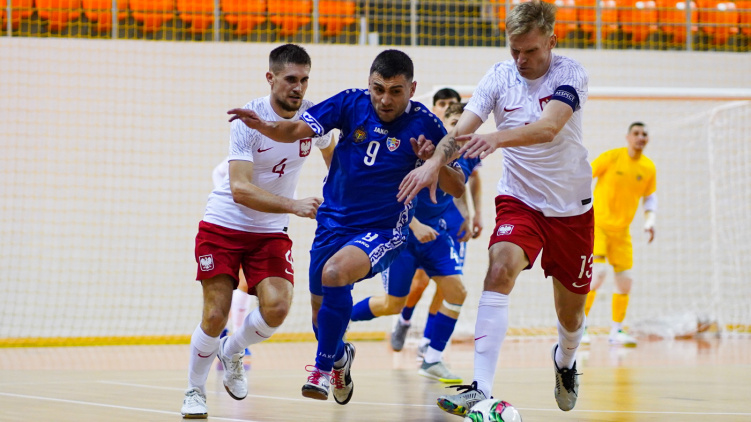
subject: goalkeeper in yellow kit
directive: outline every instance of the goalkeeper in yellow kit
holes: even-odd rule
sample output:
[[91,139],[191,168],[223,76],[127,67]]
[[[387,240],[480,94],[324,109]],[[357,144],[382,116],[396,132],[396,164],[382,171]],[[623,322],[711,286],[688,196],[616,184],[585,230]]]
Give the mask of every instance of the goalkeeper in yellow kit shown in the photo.
[[[633,281],[630,271],[633,263],[632,244],[629,227],[635,215],[641,198],[643,198],[643,208],[645,212],[645,224],[644,229],[649,235],[648,243],[653,241],[654,235],[655,214],[657,206],[656,187],[656,169],[654,163],[642,153],[649,140],[646,124],[635,122],[629,126],[626,138],[628,147],[615,149],[603,153],[592,162],[593,178],[597,180],[594,193],[595,228],[594,255],[594,275],[585,306],[585,313],[588,315],[596,296],[597,289],[602,285],[606,277],[609,265],[613,267],[615,274],[615,287],[612,299],[612,327],[608,338],[611,344],[632,347],[636,347],[636,340],[624,331],[622,326],[629,300],[629,295]],[[589,344],[589,336],[585,331],[582,344]]]

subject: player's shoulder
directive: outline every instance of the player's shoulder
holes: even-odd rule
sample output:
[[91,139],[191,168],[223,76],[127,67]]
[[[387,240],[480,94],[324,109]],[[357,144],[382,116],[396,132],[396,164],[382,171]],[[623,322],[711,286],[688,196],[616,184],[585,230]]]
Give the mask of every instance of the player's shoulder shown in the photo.
[[587,81],[589,75],[583,65],[574,59],[567,56],[565,56],[554,54],[552,61],[550,74],[555,75],[569,77],[582,78]]
[[411,121],[414,122],[418,122],[427,128],[434,128],[438,130],[445,130],[441,121],[430,109],[420,102],[415,101],[411,101],[410,113],[413,117]]
[[656,170],[656,166],[654,162],[647,156],[643,154],[642,153],[641,159],[642,165],[648,168],[654,170],[652,171]]

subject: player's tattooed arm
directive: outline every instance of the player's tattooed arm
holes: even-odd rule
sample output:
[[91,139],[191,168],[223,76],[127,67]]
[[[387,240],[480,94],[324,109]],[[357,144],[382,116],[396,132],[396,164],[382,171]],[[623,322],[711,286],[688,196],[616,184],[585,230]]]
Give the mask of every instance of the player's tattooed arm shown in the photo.
[[439,147],[443,155],[442,158],[442,163],[443,165],[447,164],[457,158],[457,153],[460,149],[460,146],[457,144],[456,139],[453,135],[449,134],[443,139],[439,145]]

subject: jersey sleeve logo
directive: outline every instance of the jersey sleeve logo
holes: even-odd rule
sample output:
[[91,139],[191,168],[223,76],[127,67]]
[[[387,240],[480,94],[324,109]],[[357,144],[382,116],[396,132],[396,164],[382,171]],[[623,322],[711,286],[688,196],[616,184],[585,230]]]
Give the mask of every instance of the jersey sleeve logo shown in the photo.
[[302,116],[302,118],[318,136],[324,136],[324,131],[322,125],[311,115],[306,111]]
[[311,150],[312,143],[312,139],[311,138],[307,138],[299,141],[299,156],[301,157],[305,157],[309,155]]
[[357,144],[364,142],[367,138],[367,134],[364,128],[365,127],[359,126],[353,133],[353,141],[356,145]]
[[392,137],[388,137],[386,142],[388,150],[393,152],[394,151],[398,148],[400,144],[400,140],[396,138]]

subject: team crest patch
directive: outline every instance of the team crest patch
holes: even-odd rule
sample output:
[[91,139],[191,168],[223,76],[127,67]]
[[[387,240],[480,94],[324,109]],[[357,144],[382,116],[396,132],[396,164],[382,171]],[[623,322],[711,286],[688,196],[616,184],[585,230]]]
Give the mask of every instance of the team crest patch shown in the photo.
[[300,157],[305,157],[309,155],[311,150],[312,143],[312,139],[311,138],[305,138],[307,139],[302,139],[299,143],[300,147],[299,154]]
[[504,224],[500,226],[499,225],[496,236],[510,235],[513,230],[514,226],[509,224]]
[[400,140],[396,138],[390,137],[388,137],[386,142],[387,148],[392,152],[398,148],[400,144]]
[[366,140],[367,136],[367,134],[363,127],[361,126],[356,129],[353,134],[353,140],[355,144],[357,144],[361,143]]
[[540,98],[539,101],[541,109],[541,110],[549,103],[552,98],[552,96],[553,95],[542,98]]
[[199,258],[199,262],[201,271],[210,271],[214,269],[214,266],[213,255],[209,255],[200,256]]

